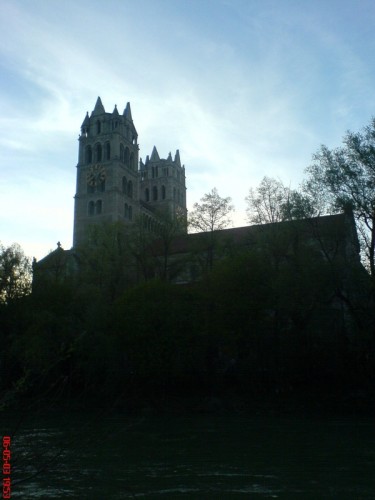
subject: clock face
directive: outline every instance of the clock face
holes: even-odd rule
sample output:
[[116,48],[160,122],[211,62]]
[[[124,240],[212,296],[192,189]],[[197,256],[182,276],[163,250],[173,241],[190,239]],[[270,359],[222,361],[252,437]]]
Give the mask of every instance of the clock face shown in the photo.
[[87,173],[87,184],[92,187],[100,185],[101,183],[105,181],[106,174],[105,171],[104,167],[100,165],[95,165],[91,166]]

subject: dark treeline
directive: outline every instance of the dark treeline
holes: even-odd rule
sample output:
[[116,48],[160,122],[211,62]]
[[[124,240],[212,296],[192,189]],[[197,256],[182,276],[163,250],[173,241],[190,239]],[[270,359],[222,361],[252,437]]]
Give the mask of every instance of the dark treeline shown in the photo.
[[[58,249],[49,261],[48,277],[30,292],[30,265],[19,247],[0,248],[0,384],[3,405],[10,405],[24,399],[55,400],[61,403],[73,400],[89,405],[111,404],[125,408],[147,404],[162,405],[182,398],[252,401],[260,397],[273,400],[290,396],[327,404],[343,404],[347,409],[370,408],[375,400],[375,322],[374,307],[375,273],[375,195],[374,186],[375,158],[375,122],[374,118],[362,132],[345,134],[342,147],[331,151],[323,146],[315,155],[300,190],[291,190],[278,181],[265,177],[257,189],[251,189],[247,198],[249,222],[275,228],[248,245],[229,245],[224,250],[215,230],[224,228],[232,208],[229,198],[221,198],[215,189],[203,197],[190,215],[190,226],[197,231],[208,231],[200,241],[207,245],[206,253],[191,249],[192,265],[202,265],[191,284],[177,285],[170,283],[190,262],[176,260],[171,252],[172,242],[181,230],[180,218],[164,218],[159,231],[159,255],[153,254],[154,243],[140,225],[134,224],[127,238],[116,226],[101,229],[97,225],[89,246],[81,249],[74,260],[71,253]],[[355,258],[349,258],[347,241],[342,245],[334,238],[338,227],[329,227],[330,245],[324,248],[319,234],[307,239],[299,233],[299,221],[321,220],[320,215],[344,212],[356,223],[363,265]],[[352,224],[351,240],[358,243]]]
[[[148,405],[162,407],[182,399],[193,401],[193,406],[208,398],[220,400],[223,405],[232,400],[247,402],[261,398],[277,399],[290,397],[344,404],[347,408],[370,407],[374,396],[375,358],[371,281],[362,267],[348,268],[348,263],[337,259],[334,263],[321,258],[321,252],[307,243],[293,239],[286,226],[280,226],[280,230],[262,242],[262,249],[232,249],[230,255],[217,261],[212,270],[196,283],[178,286],[156,278],[130,286],[112,298],[105,287],[99,288],[96,276],[79,275],[47,281],[31,294],[4,301],[0,304],[1,338],[1,386],[4,405],[32,399],[68,404],[73,401],[83,405],[113,405],[123,409]],[[285,255],[285,243],[293,241],[293,254]]]

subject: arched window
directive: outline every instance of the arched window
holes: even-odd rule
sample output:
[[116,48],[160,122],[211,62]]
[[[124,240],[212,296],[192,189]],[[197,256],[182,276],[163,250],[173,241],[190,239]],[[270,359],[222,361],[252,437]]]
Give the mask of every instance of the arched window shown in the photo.
[[156,201],[158,198],[158,191],[156,186],[154,186],[152,190],[153,195],[152,199],[153,197],[153,201]]
[[132,220],[132,206],[129,206],[129,220]]
[[120,144],[120,161],[123,162],[124,162],[124,148],[123,144]]
[[107,142],[105,145],[105,152],[106,160],[110,160],[110,142]]
[[177,171],[177,180],[179,183],[180,179],[180,173],[181,172]]
[[125,195],[127,192],[127,179],[128,178],[124,177],[122,179],[122,191]]
[[96,132],[98,135],[101,131],[101,122],[98,120],[96,123]]
[[95,212],[95,205],[93,201],[90,201],[88,205],[88,214],[89,216],[93,216]]
[[85,150],[85,163],[87,164],[91,164],[92,162],[92,150],[91,146],[87,146]]
[[102,148],[101,144],[97,143],[95,147],[95,158],[97,162],[103,161],[102,160]]
[[129,208],[127,203],[125,203],[124,208],[124,216],[127,220],[129,216]]
[[129,150],[126,146],[125,150],[125,154],[124,159],[126,167],[127,166],[129,166],[129,159],[130,155]]
[[131,153],[130,158],[130,167],[133,171],[135,169],[134,160],[134,155],[135,154]]
[[148,202],[149,202],[150,197],[149,194],[149,190],[147,187],[145,190],[145,201]]
[[97,200],[95,204],[95,211],[97,215],[101,214],[102,212],[102,200]]
[[133,188],[132,181],[129,180],[127,190],[127,194],[131,199],[133,196]]
[[162,199],[164,200],[166,197],[166,189],[164,185],[162,187]]

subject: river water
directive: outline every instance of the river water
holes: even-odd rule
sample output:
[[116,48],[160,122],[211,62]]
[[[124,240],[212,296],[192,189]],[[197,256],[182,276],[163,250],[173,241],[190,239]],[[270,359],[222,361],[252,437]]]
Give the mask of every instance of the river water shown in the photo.
[[175,416],[157,416],[131,417],[119,414],[63,413],[53,415],[26,415],[20,423],[16,417],[0,416],[0,423],[4,434],[14,433],[11,444],[12,458],[12,498],[33,499],[75,498],[80,499],[114,499],[133,498],[156,499],[235,499],[240,498],[269,499],[346,499],[355,500],[375,498],[375,422],[369,418],[265,417],[225,416],[200,415],[187,417]]

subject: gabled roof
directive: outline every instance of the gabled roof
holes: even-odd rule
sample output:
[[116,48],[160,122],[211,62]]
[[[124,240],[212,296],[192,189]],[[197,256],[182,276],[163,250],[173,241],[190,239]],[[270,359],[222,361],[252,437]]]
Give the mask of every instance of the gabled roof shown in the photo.
[[326,243],[331,241],[335,246],[339,245],[342,251],[349,257],[359,261],[359,244],[353,216],[349,214],[342,213],[340,214],[330,215],[311,218],[272,223],[219,230],[213,233],[207,232],[193,233],[176,237],[172,243],[170,254],[176,254],[187,253],[201,249],[204,250],[209,242],[211,237],[214,236],[216,242],[220,244],[226,243],[237,246],[242,246],[251,245],[258,241],[262,236],[272,235],[272,231],[277,231],[285,228],[293,231],[306,241],[313,239]]

